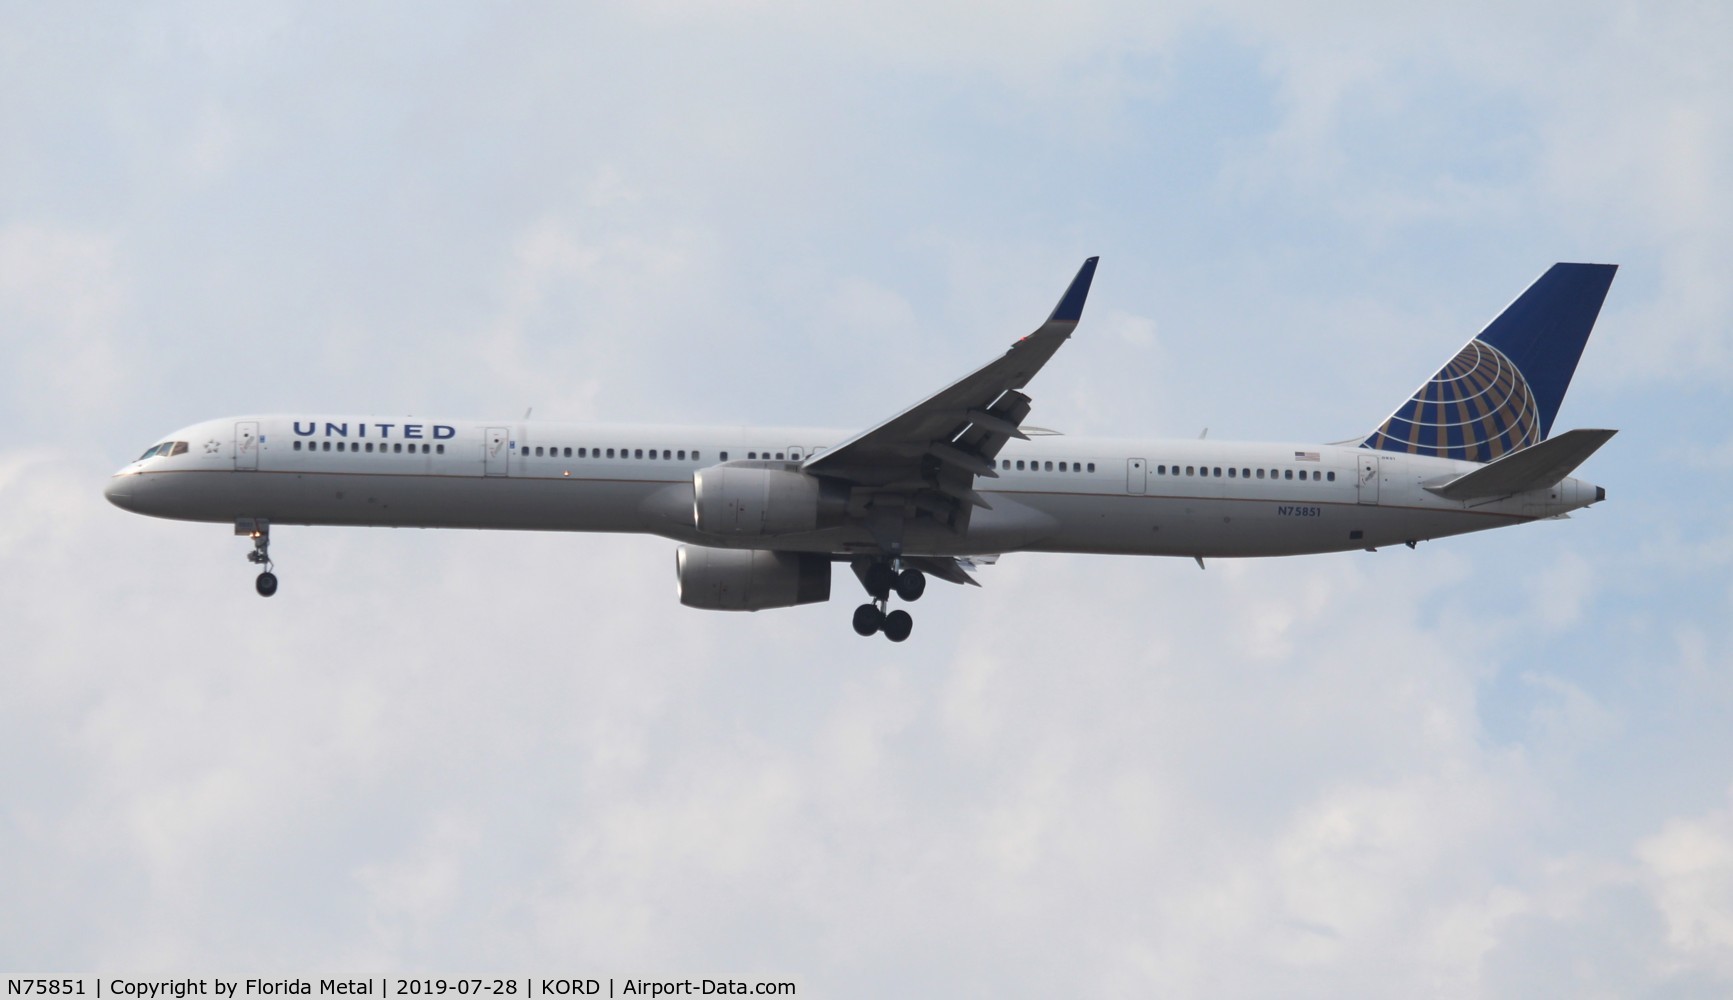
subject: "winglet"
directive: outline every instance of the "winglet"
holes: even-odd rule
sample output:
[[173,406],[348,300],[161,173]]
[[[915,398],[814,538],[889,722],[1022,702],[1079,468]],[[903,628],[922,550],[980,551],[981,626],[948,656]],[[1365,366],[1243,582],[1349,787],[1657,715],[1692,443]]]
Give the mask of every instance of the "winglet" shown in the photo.
[[1084,263],[1046,322],[1066,322],[1075,323],[1079,321],[1095,272],[1099,257],[1090,257]]

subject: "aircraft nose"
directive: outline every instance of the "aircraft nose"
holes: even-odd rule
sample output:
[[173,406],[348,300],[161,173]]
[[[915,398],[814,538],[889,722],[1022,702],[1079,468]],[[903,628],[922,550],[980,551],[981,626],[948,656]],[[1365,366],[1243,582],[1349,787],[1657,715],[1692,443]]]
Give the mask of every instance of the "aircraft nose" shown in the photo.
[[134,490],[136,485],[137,477],[131,475],[115,474],[103,491],[107,500],[116,506],[129,511],[134,509]]

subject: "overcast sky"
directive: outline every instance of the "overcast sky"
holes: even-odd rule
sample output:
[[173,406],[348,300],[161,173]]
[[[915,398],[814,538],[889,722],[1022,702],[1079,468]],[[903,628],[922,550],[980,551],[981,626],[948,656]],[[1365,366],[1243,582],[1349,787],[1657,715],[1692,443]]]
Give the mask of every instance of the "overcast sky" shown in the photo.
[[[1310,3],[657,3],[623,4],[5,4],[0,7],[0,784],[0,970],[124,973],[798,975],[813,995],[1724,996],[1733,990],[1733,421],[1733,9],[1722,3]],[[1032,385],[1034,423],[1072,433],[1332,441],[1366,432],[1540,272],[1559,259],[1622,264],[1556,426],[1622,429],[1583,470],[1610,498],[1568,520],[1378,552],[1244,563],[1010,555],[969,591],[934,583],[903,646],[851,634],[852,576],[826,605],[738,616],[679,607],[670,542],[653,538],[282,528],[274,536],[282,593],[263,602],[229,528],[140,519],[101,499],[107,474],[177,427],[224,414],[321,411],[622,421],[869,425],[990,358],[1041,321],[1084,256],[1103,260],[1079,332]]]

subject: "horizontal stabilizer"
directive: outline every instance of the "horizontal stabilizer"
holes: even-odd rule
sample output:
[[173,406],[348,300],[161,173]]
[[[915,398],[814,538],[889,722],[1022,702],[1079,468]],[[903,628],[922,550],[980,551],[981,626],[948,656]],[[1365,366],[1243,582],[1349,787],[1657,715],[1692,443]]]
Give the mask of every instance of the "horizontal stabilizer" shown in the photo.
[[1566,432],[1507,455],[1474,471],[1440,484],[1426,484],[1424,488],[1437,495],[1457,501],[1508,496],[1551,486],[1561,481],[1585,461],[1617,432],[1609,429],[1579,429]]

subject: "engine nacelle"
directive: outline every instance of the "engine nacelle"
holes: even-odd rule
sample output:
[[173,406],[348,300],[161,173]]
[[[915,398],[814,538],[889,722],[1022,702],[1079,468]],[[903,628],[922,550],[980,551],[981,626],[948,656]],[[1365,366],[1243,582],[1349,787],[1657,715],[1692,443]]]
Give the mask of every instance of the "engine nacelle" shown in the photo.
[[694,523],[699,531],[709,534],[732,536],[774,535],[808,531],[839,520],[847,508],[847,486],[788,469],[722,465],[699,470],[694,476]]
[[830,595],[831,559],[821,554],[722,549],[682,544],[677,551],[677,575],[680,602],[685,606],[710,610],[754,611],[828,601]]

